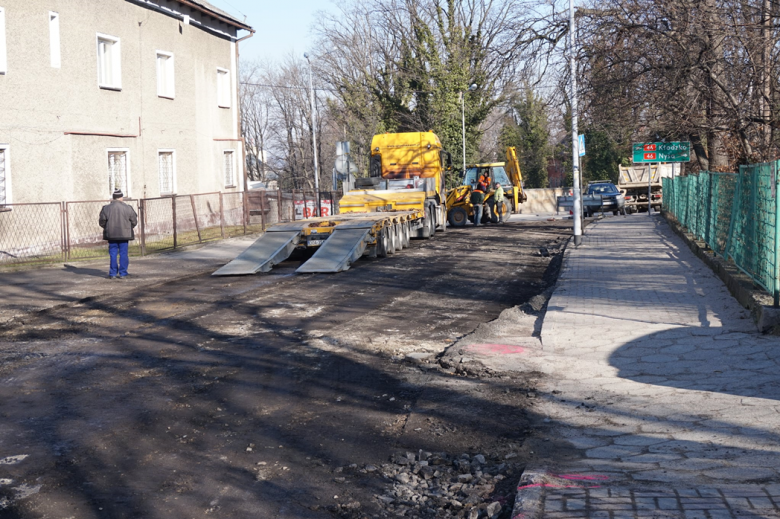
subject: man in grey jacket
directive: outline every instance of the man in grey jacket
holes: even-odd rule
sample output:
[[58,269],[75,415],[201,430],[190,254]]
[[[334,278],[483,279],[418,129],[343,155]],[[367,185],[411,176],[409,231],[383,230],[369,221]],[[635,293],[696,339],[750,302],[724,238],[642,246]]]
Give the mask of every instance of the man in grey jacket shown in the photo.
[[127,270],[129,265],[128,242],[134,239],[134,228],[137,224],[137,215],[133,208],[123,202],[123,192],[118,188],[113,194],[113,199],[111,203],[104,206],[101,210],[99,218],[99,224],[103,229],[103,238],[109,242],[110,267],[109,274],[109,279],[124,279],[128,274]]

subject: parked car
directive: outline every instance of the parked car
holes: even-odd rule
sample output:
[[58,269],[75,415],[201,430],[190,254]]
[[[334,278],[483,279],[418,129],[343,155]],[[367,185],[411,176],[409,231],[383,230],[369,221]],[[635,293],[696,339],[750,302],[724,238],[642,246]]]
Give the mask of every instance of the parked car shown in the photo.
[[587,216],[591,216],[597,212],[603,212],[612,211],[614,215],[625,211],[625,197],[613,183],[608,181],[598,181],[589,183],[584,200],[584,211]]

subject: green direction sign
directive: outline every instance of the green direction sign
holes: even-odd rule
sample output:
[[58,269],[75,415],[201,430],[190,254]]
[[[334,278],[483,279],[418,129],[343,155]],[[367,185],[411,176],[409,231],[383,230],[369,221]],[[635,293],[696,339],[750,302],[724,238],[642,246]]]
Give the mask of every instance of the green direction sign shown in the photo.
[[641,143],[635,143],[632,145],[633,159],[633,163],[668,162],[690,162],[690,142],[684,141],[682,142]]

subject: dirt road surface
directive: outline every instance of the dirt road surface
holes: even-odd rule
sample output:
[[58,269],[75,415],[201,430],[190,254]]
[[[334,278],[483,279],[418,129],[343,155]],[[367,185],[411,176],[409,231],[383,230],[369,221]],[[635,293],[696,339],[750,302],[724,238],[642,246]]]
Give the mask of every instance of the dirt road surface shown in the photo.
[[445,349],[506,309],[524,303],[554,282],[558,253],[570,231],[568,222],[522,222],[476,229],[451,229],[383,260],[362,259],[346,272],[333,275],[295,275],[300,259],[287,261],[266,275],[214,279],[207,274],[176,280],[176,264],[172,261],[170,282],[143,289],[119,280],[113,293],[17,318],[0,329],[0,518],[177,518],[471,517],[506,517],[523,464],[522,444],[530,431],[525,406],[532,394],[535,374],[510,375],[436,362]]

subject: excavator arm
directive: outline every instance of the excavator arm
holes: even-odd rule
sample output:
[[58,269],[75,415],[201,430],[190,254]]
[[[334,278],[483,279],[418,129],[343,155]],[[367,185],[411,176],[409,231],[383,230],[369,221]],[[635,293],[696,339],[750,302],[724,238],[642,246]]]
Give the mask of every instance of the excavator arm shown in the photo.
[[506,148],[506,170],[514,188],[518,194],[518,202],[522,203],[527,200],[527,196],[524,191],[522,175],[515,147],[511,146]]

